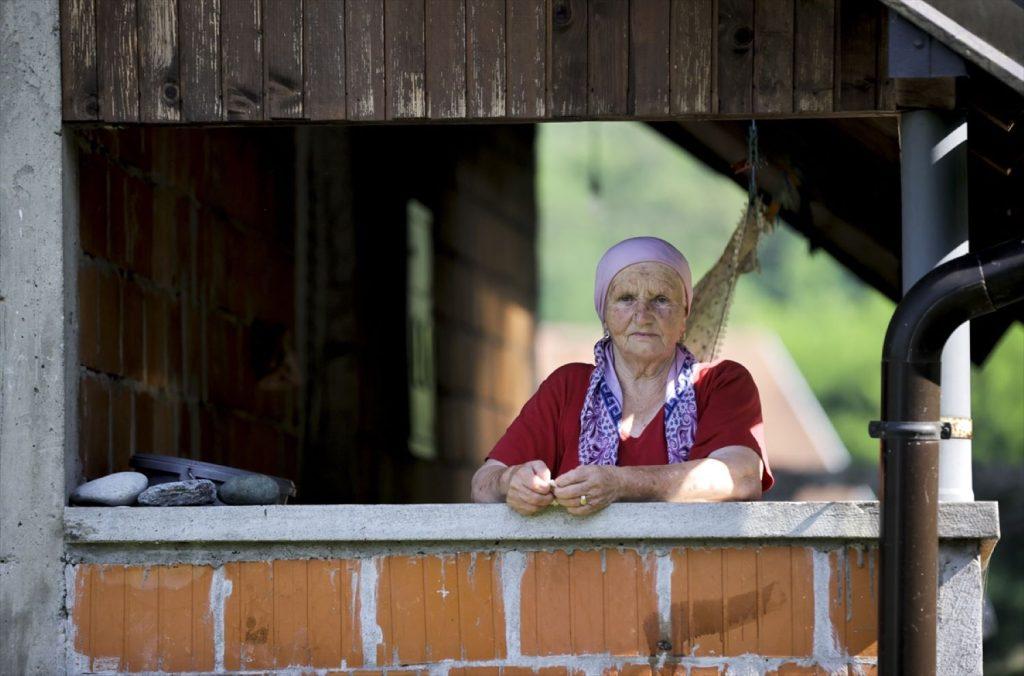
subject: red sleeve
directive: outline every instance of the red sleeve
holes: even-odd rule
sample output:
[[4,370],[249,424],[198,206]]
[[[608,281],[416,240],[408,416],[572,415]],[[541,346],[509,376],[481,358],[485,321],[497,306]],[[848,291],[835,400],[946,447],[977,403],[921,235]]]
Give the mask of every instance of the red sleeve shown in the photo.
[[705,375],[711,379],[706,385],[709,389],[705,395],[698,414],[697,435],[689,456],[691,460],[705,458],[713,452],[726,446],[739,445],[749,447],[761,456],[764,466],[762,477],[762,491],[769,491],[774,481],[765,452],[763,421],[758,390],[748,370],[736,362],[724,360],[710,368],[712,372]]
[[548,468],[555,468],[559,419],[568,395],[567,366],[563,366],[552,373],[540,386],[537,391],[526,403],[517,417],[512,423],[487,457],[509,465],[519,464],[538,459],[544,461]]

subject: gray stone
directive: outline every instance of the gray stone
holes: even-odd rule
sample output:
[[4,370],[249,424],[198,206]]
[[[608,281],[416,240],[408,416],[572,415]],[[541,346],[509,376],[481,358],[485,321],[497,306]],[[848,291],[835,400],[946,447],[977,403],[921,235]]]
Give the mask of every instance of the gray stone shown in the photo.
[[149,506],[183,506],[208,505],[213,503],[216,495],[216,489],[213,482],[205,479],[172,482],[154,485],[144,491],[138,498],[139,504]]
[[81,505],[86,504],[112,506],[121,506],[134,504],[137,497],[148,487],[148,478],[141,473],[128,471],[111,474],[83,484],[76,488],[70,497],[72,503]]
[[221,501],[230,505],[255,505],[276,504],[279,497],[279,488],[276,482],[270,477],[259,474],[250,474],[231,478],[219,487],[218,493]]

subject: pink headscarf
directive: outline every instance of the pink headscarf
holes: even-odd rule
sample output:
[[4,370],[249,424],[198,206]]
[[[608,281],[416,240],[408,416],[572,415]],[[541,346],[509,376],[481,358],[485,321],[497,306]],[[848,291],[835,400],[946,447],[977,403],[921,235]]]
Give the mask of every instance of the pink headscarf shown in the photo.
[[659,238],[644,236],[624,240],[613,246],[605,252],[598,264],[596,273],[594,302],[596,311],[602,322],[604,321],[604,306],[609,286],[616,274],[630,265],[642,262],[656,262],[664,264],[676,271],[683,282],[687,315],[692,305],[692,283],[689,263],[682,253],[671,244]]

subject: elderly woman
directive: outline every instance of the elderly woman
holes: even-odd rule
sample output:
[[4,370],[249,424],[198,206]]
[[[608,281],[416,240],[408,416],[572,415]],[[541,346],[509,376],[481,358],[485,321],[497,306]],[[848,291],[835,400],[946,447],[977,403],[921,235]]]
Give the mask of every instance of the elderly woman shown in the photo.
[[605,334],[595,345],[595,365],[575,363],[560,367],[543,382],[473,477],[472,492],[475,502],[504,502],[526,516],[557,502],[574,515],[589,515],[616,501],[716,501],[757,499],[774,483],[764,452],[761,410],[757,388],[747,370],[732,360],[701,363],[681,344],[692,299],[691,273],[687,260],[674,246],[654,237],[627,239],[608,250],[597,265],[594,304]]

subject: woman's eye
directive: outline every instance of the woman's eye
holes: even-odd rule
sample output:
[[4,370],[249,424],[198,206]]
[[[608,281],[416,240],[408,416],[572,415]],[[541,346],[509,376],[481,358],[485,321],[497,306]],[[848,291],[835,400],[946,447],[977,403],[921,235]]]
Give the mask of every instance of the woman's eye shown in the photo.
[[636,298],[631,294],[624,294],[620,296],[618,300],[621,302],[631,302]]
[[655,298],[655,302],[663,304],[669,302],[669,300],[666,296],[662,295],[660,295]]

